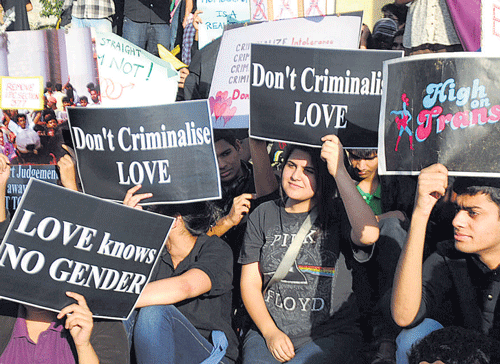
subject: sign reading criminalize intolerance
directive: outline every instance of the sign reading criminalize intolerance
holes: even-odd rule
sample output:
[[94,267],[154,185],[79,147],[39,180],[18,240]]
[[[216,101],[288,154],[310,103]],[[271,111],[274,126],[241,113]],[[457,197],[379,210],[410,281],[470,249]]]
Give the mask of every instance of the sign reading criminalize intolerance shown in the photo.
[[64,293],[70,291],[82,294],[95,317],[112,318],[127,318],[134,307],[141,292],[149,280],[152,269],[157,260],[173,220],[169,217],[143,211],[100,199],[31,178],[26,191],[0,247],[0,297],[57,312],[74,301]]
[[322,144],[321,139],[326,134],[337,134],[346,148],[376,148],[378,140],[377,134],[382,90],[382,65],[385,60],[402,57],[402,51],[337,50],[313,49],[252,44],[251,54],[250,101],[250,135],[257,138],[318,146]]
[[224,31],[210,89],[210,109],[214,128],[248,128],[249,122],[250,60],[250,46],[255,43],[314,48],[326,48],[357,49],[359,45],[359,38],[361,23],[361,18],[358,13],[353,15],[314,17],[283,20],[274,22],[266,22]]
[[0,109],[26,109],[37,110],[43,108],[43,77],[0,77]]
[[481,56],[477,54],[464,53],[460,54],[417,56],[401,60],[392,60],[384,63],[384,92],[380,116],[379,145],[379,173],[390,174],[418,174],[421,169],[435,163],[442,163],[447,167],[451,175],[500,177],[500,156],[498,145],[500,138],[500,97],[498,93],[500,74],[500,58]]
[[149,204],[171,202],[183,202],[214,199],[221,197],[220,182],[212,135],[212,129],[206,100],[202,100],[165,105],[131,108],[69,108],[70,127],[78,162],[78,168],[84,192],[103,198],[122,201],[128,189],[140,183],[143,187],[141,191],[153,193],[153,197],[142,202]]

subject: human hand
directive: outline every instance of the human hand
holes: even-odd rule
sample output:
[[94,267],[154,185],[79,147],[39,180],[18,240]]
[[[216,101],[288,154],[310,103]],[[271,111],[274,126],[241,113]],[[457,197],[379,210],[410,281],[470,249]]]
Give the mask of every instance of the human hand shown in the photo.
[[244,216],[248,214],[251,206],[251,200],[255,198],[255,194],[245,193],[238,196],[233,199],[233,204],[229,213],[226,217],[231,223],[233,227],[234,226],[238,225],[241,221]]
[[369,27],[365,24],[363,24],[362,27],[360,37],[360,43],[359,48],[362,49],[367,49],[368,41],[368,39],[371,33]]
[[193,25],[196,31],[200,30],[199,29],[199,24],[202,24],[203,22],[200,16],[198,15],[203,13],[204,12],[200,10],[196,10],[193,17]]
[[135,195],[134,194],[143,186],[139,185],[136,185],[128,190],[124,199],[123,204],[124,205],[138,209],[142,210],[142,206],[138,205],[140,204],[138,203],[144,199],[152,197],[154,195],[151,193],[146,193]]
[[80,347],[90,346],[90,338],[93,327],[93,322],[92,313],[89,308],[83,295],[72,292],[66,292],[67,296],[75,299],[77,303],[72,304],[62,309],[57,316],[58,319],[62,319],[66,315],[65,327],[70,333],[77,349]]
[[190,73],[188,68],[186,67],[184,67],[179,70],[179,74],[180,78],[179,77],[178,87],[180,88],[184,88],[185,82],[186,79],[189,74]]
[[266,341],[267,346],[269,350],[275,359],[281,362],[286,362],[292,359],[295,355],[294,347],[289,337],[279,329],[275,329],[277,330],[269,334],[264,337]]
[[340,169],[345,169],[343,158],[343,148],[341,143],[337,136],[332,134],[333,135],[326,135],[321,139],[323,143],[321,150],[321,156],[322,160],[326,162],[329,173],[336,179],[338,173]]
[[[73,159],[70,154],[66,154],[62,157],[61,157],[57,163],[59,169],[61,181],[62,185],[67,188],[75,191],[79,191],[78,190],[76,179],[76,175],[75,166]],[[69,147],[65,145],[61,147],[69,153]]]
[[435,164],[423,169],[419,174],[415,207],[415,211],[421,212],[429,216],[434,206],[441,197],[445,195],[448,184],[448,170],[443,164]]

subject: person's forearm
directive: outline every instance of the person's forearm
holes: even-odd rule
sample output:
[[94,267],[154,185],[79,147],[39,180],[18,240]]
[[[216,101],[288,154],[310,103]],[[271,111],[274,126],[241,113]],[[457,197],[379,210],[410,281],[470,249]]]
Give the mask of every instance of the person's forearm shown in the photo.
[[249,141],[250,151],[253,164],[254,176],[254,180],[257,198],[271,194],[279,188],[279,185],[273,171],[267,150],[266,142],[261,140],[250,138]]
[[185,18],[187,18],[191,13],[193,9],[193,0],[186,0],[185,14]]
[[422,296],[422,277],[423,251],[424,247],[426,226],[429,219],[429,215],[416,209],[413,214],[407,241],[401,254],[395,275],[392,296],[391,309],[393,318],[398,325],[404,327],[412,323],[416,316],[420,307]]
[[335,178],[340,196],[342,198],[352,230],[351,236],[354,244],[359,245],[370,245],[376,242],[379,237],[379,230],[377,221],[373,212],[357,190],[353,181],[350,177],[345,168],[340,168]]
[[234,226],[235,226],[227,216],[224,216],[216,222],[216,225],[211,228],[210,229],[207,234],[207,235],[211,236],[215,235],[220,237],[226,233],[228,231]]
[[99,364],[99,359],[92,346],[89,342],[88,345],[78,346],[76,346],[76,349],[78,357],[78,363],[81,364]]

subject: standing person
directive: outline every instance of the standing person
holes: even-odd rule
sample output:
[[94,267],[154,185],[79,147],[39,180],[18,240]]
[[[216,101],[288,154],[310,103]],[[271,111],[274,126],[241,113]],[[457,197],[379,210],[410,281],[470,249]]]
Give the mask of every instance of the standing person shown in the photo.
[[[173,206],[165,205],[153,210],[166,215],[176,217],[165,243],[166,247],[152,275],[152,281],[146,285],[137,303],[138,313],[126,323],[128,334],[133,333],[134,347],[138,364],[159,364],[170,363],[185,364],[200,363],[210,356],[214,363],[233,364],[238,357],[237,338],[231,326],[231,297],[233,262],[231,249],[224,241],[215,236],[208,237],[206,233],[214,220],[209,203],[194,203]],[[147,193],[134,195],[141,186],[135,186],[128,191],[124,200],[125,205],[136,208],[142,199],[152,197]]]
[[0,5],[2,6],[4,15],[8,10],[13,10],[15,13],[15,21],[9,25],[6,30],[9,31],[13,31],[30,30],[29,20],[27,12],[32,10],[33,7],[30,0],[0,0]]
[[80,28],[85,27],[90,27],[95,28],[96,31],[101,32],[112,32],[112,22],[111,18],[115,12],[114,0],[65,0],[63,8],[66,9],[72,6],[72,13],[71,11],[72,18],[71,23],[72,27],[76,27]]
[[138,46],[157,56],[159,55],[157,44],[162,44],[166,49],[170,50],[170,1],[150,0],[146,1],[132,0],[124,0],[123,37]]
[[[254,324],[245,337],[243,345],[243,363],[250,363],[350,363],[357,357],[357,349],[362,340],[361,333],[356,321],[357,307],[352,290],[351,262],[353,257],[361,261],[369,258],[371,246],[379,237],[379,231],[374,214],[361,197],[345,168],[343,160],[342,145],[336,136],[329,135],[322,138],[323,144],[321,150],[294,145],[285,153],[281,184],[284,198],[261,204],[250,216],[239,261],[242,265],[241,291],[244,304]],[[297,234],[304,221],[310,217],[311,211],[318,216],[312,219],[312,227],[307,234],[293,264],[283,279],[268,287],[291,243],[292,237]],[[333,200],[336,185],[341,199]]]
[[399,5],[411,2],[406,21],[403,44],[407,55],[438,52],[447,52],[462,51],[463,49],[453,24],[446,0],[395,0],[395,4]]

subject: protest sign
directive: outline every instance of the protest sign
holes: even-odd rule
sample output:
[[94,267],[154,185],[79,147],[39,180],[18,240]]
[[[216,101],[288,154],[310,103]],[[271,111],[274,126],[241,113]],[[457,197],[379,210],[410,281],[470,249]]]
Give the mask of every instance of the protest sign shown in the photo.
[[149,53],[141,48],[113,33],[102,33],[96,32],[96,45],[97,59],[101,89],[102,104],[109,107],[128,106],[137,106],[156,105],[174,102],[176,97],[178,86],[178,73],[171,64]]
[[95,317],[126,319],[134,307],[141,292],[149,280],[152,269],[158,258],[174,218],[147,212],[103,200],[37,180],[32,178],[0,247],[0,296],[22,303],[57,312],[74,301],[64,293],[70,291],[82,294]]
[[325,0],[256,0],[251,0],[251,20],[254,21],[278,20],[301,17],[316,16],[323,16],[328,13],[333,14],[329,12],[327,6],[333,4],[333,2]]
[[500,51],[500,0],[481,0],[481,18],[482,28],[481,47],[481,51],[493,55],[498,55]]
[[197,9],[202,11],[201,17],[203,21],[199,26],[199,47],[200,49],[223,34],[224,28],[228,23],[242,22],[250,20],[250,11],[249,0],[234,0],[230,1],[224,0],[197,0]]
[[500,98],[497,94],[500,65],[500,58],[488,57],[470,53],[418,56],[384,62],[384,91],[380,116],[379,133],[379,172],[385,174],[418,174],[421,169],[435,163],[442,163],[447,167],[451,175],[500,177],[500,161],[498,149],[498,140],[500,140]]
[[86,193],[105,198],[121,201],[130,187],[142,183],[142,191],[152,193],[153,197],[142,202],[148,204],[170,202],[185,202],[221,198],[220,183],[215,153],[207,101],[203,100],[164,105],[132,108],[69,108],[71,130],[78,161],[78,167],[83,188]]
[[328,16],[285,20],[277,22],[267,22],[225,31],[222,38],[210,91],[210,107],[214,128],[248,128],[249,122],[250,56],[250,43],[260,43],[277,45],[322,48],[358,49],[361,17],[355,16]]
[[10,175],[6,189],[6,208],[12,216],[20,203],[21,198],[26,188],[30,178],[34,178],[55,184],[57,183],[59,177],[55,165],[12,165],[10,171]]
[[402,51],[332,50],[285,47],[251,44],[250,135],[255,138],[320,146],[323,135],[334,134],[339,136],[345,148],[376,148],[378,141],[377,135],[382,91],[382,65],[385,60],[402,57]]
[[43,99],[43,77],[25,77],[21,78],[9,77],[0,77],[0,108],[5,109],[25,109],[36,110],[43,109],[44,100]]

